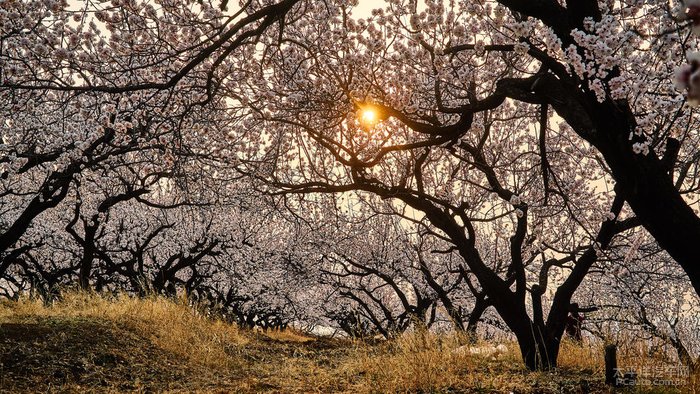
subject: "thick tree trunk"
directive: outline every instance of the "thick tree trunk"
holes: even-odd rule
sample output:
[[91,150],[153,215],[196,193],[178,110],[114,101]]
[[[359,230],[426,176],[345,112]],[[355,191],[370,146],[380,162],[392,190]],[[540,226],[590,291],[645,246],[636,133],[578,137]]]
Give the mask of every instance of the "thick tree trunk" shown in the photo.
[[700,219],[685,201],[675,186],[668,172],[670,166],[658,158],[652,150],[646,155],[632,151],[636,140],[633,134],[637,127],[633,113],[628,103],[622,101],[598,103],[594,95],[583,93],[575,86],[571,86],[550,76],[543,76],[534,93],[550,102],[557,113],[565,119],[578,135],[596,147],[603,156],[615,179],[618,192],[630,206],[642,224],[656,240],[680,265],[689,277],[696,292],[700,296],[700,262],[697,258],[698,253],[697,246],[700,242]]
[[560,341],[552,335],[543,327],[538,327],[532,323],[525,325],[521,325],[515,329],[511,328],[516,336],[524,363],[529,370],[551,370],[557,366],[560,345]]
[[598,128],[593,143],[603,155],[613,174],[621,195],[628,203],[643,225],[662,247],[678,262],[689,277],[696,292],[700,296],[700,260],[698,260],[698,245],[700,241],[700,219],[679,193],[661,160],[652,152],[646,155],[633,153],[629,135],[634,126],[634,122],[629,120],[629,107],[622,108],[608,103],[597,108],[596,124]]
[[87,290],[91,287],[89,281],[91,274],[92,262],[91,258],[84,257],[81,261],[79,272],[79,285],[82,290]]
[[[548,330],[544,324],[534,322],[527,313],[523,304],[516,306],[511,298],[510,302],[501,302],[494,300],[494,306],[507,325],[514,334],[518,342],[522,358],[527,368],[531,370],[549,370],[555,368],[557,365],[561,335],[557,335]],[[503,299],[509,298],[504,295]]]

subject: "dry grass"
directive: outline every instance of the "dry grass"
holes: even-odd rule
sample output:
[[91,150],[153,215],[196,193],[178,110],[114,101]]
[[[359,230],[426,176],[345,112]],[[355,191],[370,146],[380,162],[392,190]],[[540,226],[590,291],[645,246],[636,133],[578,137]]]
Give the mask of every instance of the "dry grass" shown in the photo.
[[[579,392],[587,390],[605,391],[598,376],[587,372],[582,373],[564,368],[555,373],[539,373],[527,371],[522,364],[517,344],[511,341],[499,341],[507,346],[508,351],[502,354],[485,356],[455,350],[468,343],[468,337],[459,334],[441,335],[428,332],[416,332],[387,343],[374,351],[361,353],[353,366],[356,371],[365,372],[366,378],[355,388],[357,392],[512,392],[520,393],[529,392]],[[482,347],[492,345],[484,341],[468,345]]]
[[78,292],[71,292],[63,295],[61,299],[48,306],[38,300],[24,299],[18,302],[5,302],[0,310],[0,319],[12,317],[16,320],[35,321],[48,318],[59,319],[99,319],[142,334],[159,347],[180,357],[198,364],[218,367],[225,366],[232,360],[225,352],[227,346],[243,344],[248,340],[240,335],[236,326],[218,320],[206,318],[187,305],[186,300],[177,302],[161,297],[152,297],[143,299],[126,296],[107,297],[103,295]]
[[[529,372],[523,368],[516,343],[505,341],[509,351],[496,357],[475,355],[454,350],[468,343],[468,338],[461,335],[441,335],[422,331],[406,334],[395,340],[372,342],[310,337],[292,330],[269,333],[241,331],[232,325],[202,316],[184,303],[158,298],[107,297],[72,293],[48,307],[36,301],[4,302],[0,307],[0,391],[25,392],[44,391],[87,392],[121,392],[125,391],[325,393],[332,392],[361,393],[439,393],[443,392],[544,393],[610,392],[603,384],[603,344],[579,344],[567,341],[562,344],[559,367],[556,372]],[[621,346],[620,366],[640,366],[660,362],[658,358],[650,358],[643,345]],[[689,379],[695,384],[679,388],[647,386],[633,392],[698,392],[697,375]]]
[[423,392],[444,391],[462,386],[467,387],[478,387],[485,384],[479,374],[475,373],[482,362],[481,357],[464,352],[455,352],[457,348],[467,343],[467,339],[459,335],[438,335],[423,331],[419,331],[399,338],[382,346],[376,352],[366,351],[360,353],[352,368],[366,375],[366,379],[357,387],[358,391],[379,392]]

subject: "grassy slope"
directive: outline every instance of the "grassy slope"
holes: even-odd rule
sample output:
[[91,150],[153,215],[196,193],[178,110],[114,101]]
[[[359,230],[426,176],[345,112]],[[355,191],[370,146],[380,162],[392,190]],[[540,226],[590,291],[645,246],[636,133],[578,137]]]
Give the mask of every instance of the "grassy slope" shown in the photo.
[[30,301],[0,303],[0,391],[11,392],[61,391],[72,392],[172,391],[177,392],[354,392],[533,392],[542,393],[609,392],[602,383],[600,349],[566,344],[562,352],[560,370],[555,373],[532,373],[523,370],[513,343],[509,344],[510,352],[495,359],[452,352],[465,341],[457,336],[409,335],[395,341],[372,344],[362,342],[308,337],[291,332],[263,333],[240,332],[233,326],[197,315],[188,307],[159,298],[140,300],[126,297],[110,300],[95,296],[72,294],[49,308]]

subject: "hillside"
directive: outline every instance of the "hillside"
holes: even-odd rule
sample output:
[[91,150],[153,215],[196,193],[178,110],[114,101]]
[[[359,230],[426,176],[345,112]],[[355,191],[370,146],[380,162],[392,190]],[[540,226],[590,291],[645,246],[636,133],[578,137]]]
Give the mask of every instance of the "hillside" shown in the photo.
[[159,298],[141,300],[125,297],[108,300],[102,297],[71,294],[50,307],[28,301],[2,303],[0,307],[0,391],[5,392],[161,392],[338,392],[531,392],[535,393],[608,392],[602,381],[599,359],[594,348],[565,346],[560,370],[555,373],[532,373],[524,370],[511,343],[508,352],[497,357],[486,357],[453,351],[465,341],[457,336],[438,336],[431,334],[412,334],[391,342],[370,343],[336,339],[308,337],[294,332],[242,332],[232,325],[203,317],[187,306]]

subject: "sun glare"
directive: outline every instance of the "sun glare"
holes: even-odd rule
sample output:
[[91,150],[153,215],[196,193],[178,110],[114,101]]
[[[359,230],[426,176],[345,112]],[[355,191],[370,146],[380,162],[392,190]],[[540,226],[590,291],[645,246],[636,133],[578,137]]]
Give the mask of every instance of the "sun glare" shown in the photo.
[[375,111],[371,109],[367,109],[362,111],[361,118],[363,122],[370,123],[374,123],[377,119],[377,115]]
[[366,108],[361,110],[359,117],[361,124],[365,127],[371,128],[379,121],[379,117],[377,111],[371,108]]

